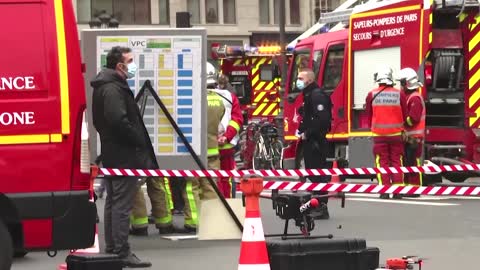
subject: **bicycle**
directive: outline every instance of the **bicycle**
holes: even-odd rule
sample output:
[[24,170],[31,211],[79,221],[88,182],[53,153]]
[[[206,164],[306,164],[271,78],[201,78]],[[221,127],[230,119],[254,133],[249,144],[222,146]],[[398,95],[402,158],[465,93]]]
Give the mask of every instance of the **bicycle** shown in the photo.
[[280,138],[277,127],[273,124],[267,121],[263,121],[258,123],[252,123],[249,125],[253,125],[253,138],[255,143],[255,147],[253,152],[252,161],[252,166],[254,170],[263,169],[282,169],[283,167],[282,160],[283,162],[283,144]]

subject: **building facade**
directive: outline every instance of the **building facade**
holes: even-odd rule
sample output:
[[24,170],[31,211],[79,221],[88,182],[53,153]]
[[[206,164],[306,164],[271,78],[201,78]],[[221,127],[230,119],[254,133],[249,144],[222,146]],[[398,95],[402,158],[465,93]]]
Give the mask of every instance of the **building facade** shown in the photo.
[[[219,42],[224,44],[239,45],[249,44],[256,46],[266,43],[278,43],[279,0],[72,0],[75,6],[79,29],[89,28],[89,21],[103,12],[112,15],[120,22],[120,28],[127,27],[176,27],[176,12],[187,12],[191,13],[190,22],[193,27],[203,27],[207,29],[208,41],[209,45],[213,42]],[[315,23],[315,7],[316,0],[285,0],[286,6],[286,31],[287,43],[295,38]],[[321,0],[326,2],[336,0]]]

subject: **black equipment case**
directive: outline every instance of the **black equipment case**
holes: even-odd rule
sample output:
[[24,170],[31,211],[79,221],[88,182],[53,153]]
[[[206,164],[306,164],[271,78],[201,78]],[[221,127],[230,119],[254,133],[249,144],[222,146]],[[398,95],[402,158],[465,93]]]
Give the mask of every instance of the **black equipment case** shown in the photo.
[[69,254],[66,259],[67,269],[70,270],[106,270],[104,269],[113,270],[120,270],[123,268],[123,264],[120,258],[115,254]]
[[271,270],[366,270],[375,270],[379,265],[379,248],[367,248],[365,239],[335,239],[317,238],[313,237],[300,237],[282,240],[282,237],[267,237],[266,240]]

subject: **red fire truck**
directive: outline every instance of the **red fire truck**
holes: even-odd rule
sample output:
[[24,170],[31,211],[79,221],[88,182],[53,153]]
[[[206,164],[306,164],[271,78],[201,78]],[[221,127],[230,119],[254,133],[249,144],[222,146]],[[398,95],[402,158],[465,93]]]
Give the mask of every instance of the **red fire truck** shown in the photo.
[[226,45],[214,44],[212,47],[212,54],[219,62],[219,72],[228,76],[234,91],[238,97],[245,115],[246,122],[253,119],[262,119],[271,120],[279,114],[280,107],[279,106],[280,98],[279,91],[280,83],[278,65],[281,59],[280,52],[280,46],[272,44],[264,45],[257,47],[228,46]]
[[90,159],[88,153],[88,134],[85,114],[86,108],[85,88],[76,22],[72,1],[52,0],[0,0],[0,22],[4,38],[1,46],[3,63],[0,67],[0,133],[0,269],[9,269],[12,261],[12,255],[23,256],[29,251],[36,250],[52,251],[92,247],[95,233],[96,211],[95,205],[91,200]]
[[[330,146],[329,158],[339,160],[339,166],[358,167],[370,167],[374,164],[371,152],[371,135],[364,108],[366,94],[375,87],[373,76],[376,68],[381,65],[389,65],[396,72],[405,67],[416,68],[425,85],[421,90],[426,102],[426,132],[425,159],[437,164],[466,164],[480,162],[480,36],[477,18],[480,3],[475,1],[425,0],[393,0],[391,1],[370,1],[342,11],[326,14],[321,19],[332,31],[305,38],[296,44],[286,84],[284,120],[285,141],[290,144],[284,153],[284,167],[299,167],[302,159],[302,145],[295,135],[299,122],[297,109],[303,101],[299,90],[294,87],[299,66],[305,63],[314,70],[318,84],[331,96],[333,103],[333,119],[331,131],[328,135]],[[478,174],[476,171],[466,173],[444,173],[443,176],[452,181],[460,182]],[[442,181],[438,175],[433,179]]]

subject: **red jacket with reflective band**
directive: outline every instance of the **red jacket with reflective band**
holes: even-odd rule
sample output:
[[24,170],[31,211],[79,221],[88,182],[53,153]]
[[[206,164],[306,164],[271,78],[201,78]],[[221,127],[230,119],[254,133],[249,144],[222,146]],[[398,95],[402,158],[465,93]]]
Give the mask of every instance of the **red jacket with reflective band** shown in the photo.
[[408,135],[412,137],[421,138],[425,138],[425,131],[426,123],[425,125],[426,113],[425,104],[422,96],[416,91],[407,96],[407,111],[406,126],[405,128]]

